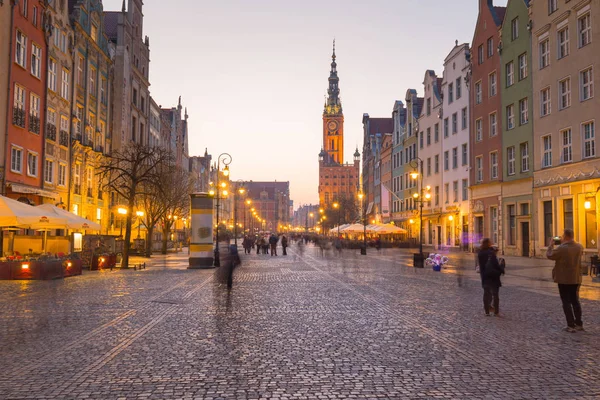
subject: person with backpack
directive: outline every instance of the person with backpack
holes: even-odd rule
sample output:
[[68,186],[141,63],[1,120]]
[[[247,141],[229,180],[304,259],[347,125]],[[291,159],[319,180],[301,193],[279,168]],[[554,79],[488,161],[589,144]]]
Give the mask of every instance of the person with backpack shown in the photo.
[[499,260],[497,256],[498,248],[491,246],[491,241],[488,237],[482,240],[481,247],[478,254],[478,260],[483,289],[484,289],[483,299],[485,315],[489,317],[492,310],[495,316],[499,316],[499,289],[501,286],[500,276],[504,274],[504,262]]

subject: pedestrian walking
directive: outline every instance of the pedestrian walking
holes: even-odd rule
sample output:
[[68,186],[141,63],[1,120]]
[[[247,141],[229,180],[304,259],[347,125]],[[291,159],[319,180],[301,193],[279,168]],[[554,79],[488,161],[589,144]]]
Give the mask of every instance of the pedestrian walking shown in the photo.
[[281,239],[281,243],[283,251],[283,255],[285,256],[287,255],[287,251],[286,250],[288,246],[288,240],[286,236],[284,234]]
[[251,247],[251,243],[249,237],[246,235],[245,235],[242,243],[243,249],[244,247],[245,254],[250,254]]
[[275,255],[276,257],[277,255],[277,247],[278,239],[277,237],[273,232],[269,238],[269,243],[271,252],[271,256]]
[[486,238],[482,240],[481,247],[478,254],[478,260],[482,284],[484,290],[483,299],[485,316],[490,316],[492,310],[494,316],[499,316],[499,288],[502,286],[500,277],[504,274],[504,268],[499,261],[497,256],[498,248],[492,247],[490,238]]
[[257,250],[256,254],[259,255],[262,247],[263,241],[265,239],[261,238],[257,238],[256,245],[256,250]]
[[565,229],[562,236],[553,238],[549,243],[546,255],[548,259],[556,261],[552,273],[553,279],[558,285],[559,292],[563,308],[567,322],[567,326],[564,330],[571,333],[584,330],[582,319],[582,311],[579,299],[579,289],[582,281],[581,270],[581,258],[583,251],[583,246],[574,240],[574,232],[570,229]]

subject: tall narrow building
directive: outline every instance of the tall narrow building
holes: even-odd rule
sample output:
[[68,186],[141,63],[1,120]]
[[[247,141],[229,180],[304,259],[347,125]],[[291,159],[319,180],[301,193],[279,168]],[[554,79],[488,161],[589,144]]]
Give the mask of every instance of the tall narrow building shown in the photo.
[[328,204],[347,198],[355,198],[360,174],[359,168],[360,156],[357,151],[354,155],[354,164],[344,164],[344,136],[343,127],[344,119],[341,102],[335,50],[335,40],[334,42],[328,92],[328,96],[324,106],[323,119],[323,146],[319,156],[319,202],[322,207],[327,207]]

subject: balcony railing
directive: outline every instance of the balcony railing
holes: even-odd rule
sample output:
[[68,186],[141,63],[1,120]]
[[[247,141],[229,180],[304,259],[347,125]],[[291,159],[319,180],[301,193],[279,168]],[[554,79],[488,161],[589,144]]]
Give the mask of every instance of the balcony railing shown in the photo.
[[47,139],[52,141],[56,141],[57,131],[57,130],[56,126],[50,123],[47,123],[46,126],[46,137]]
[[13,107],[13,124],[22,128],[25,128],[25,110],[21,108],[17,107]]
[[81,184],[74,184],[74,194],[79,195],[81,194]]
[[40,133],[40,118],[34,114],[31,113],[29,116],[29,131],[33,133],[38,134]]
[[63,146],[68,147],[69,143],[69,139],[68,134],[65,130],[60,130],[59,137],[59,145]]

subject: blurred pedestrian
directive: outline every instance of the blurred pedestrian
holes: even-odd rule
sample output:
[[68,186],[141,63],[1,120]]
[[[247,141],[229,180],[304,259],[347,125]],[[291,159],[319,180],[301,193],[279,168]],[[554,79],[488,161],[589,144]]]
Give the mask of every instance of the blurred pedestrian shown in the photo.
[[284,256],[287,255],[287,251],[286,250],[288,246],[288,240],[286,236],[284,234],[281,239],[281,243],[283,251],[283,254]]
[[504,268],[497,256],[498,248],[491,246],[491,242],[489,238],[485,238],[482,242],[481,248],[478,254],[482,284],[484,291],[483,298],[485,315],[489,316],[492,310],[495,316],[499,316],[499,288],[502,287],[500,278],[503,273],[504,275]]
[[277,255],[277,244],[279,240],[278,239],[277,237],[273,232],[269,238],[269,243],[271,252],[271,256],[275,255],[276,257]]
[[558,285],[559,292],[563,308],[567,322],[567,326],[564,330],[571,333],[584,330],[582,319],[582,311],[579,299],[579,289],[582,281],[581,270],[581,258],[583,251],[583,246],[574,240],[574,232],[570,229],[565,229],[562,236],[551,239],[546,254],[547,258],[556,262],[552,272],[553,279]]

